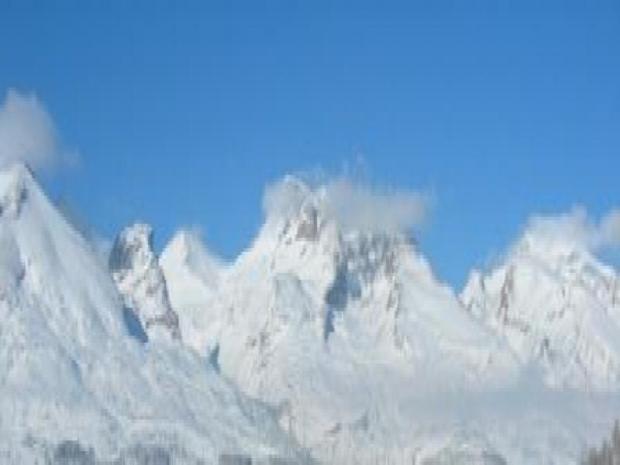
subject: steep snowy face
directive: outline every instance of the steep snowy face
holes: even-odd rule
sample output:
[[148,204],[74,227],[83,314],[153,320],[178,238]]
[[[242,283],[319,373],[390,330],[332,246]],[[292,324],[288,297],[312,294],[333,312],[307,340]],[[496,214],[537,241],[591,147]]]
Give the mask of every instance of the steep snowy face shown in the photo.
[[[266,222],[252,248],[241,256],[231,272],[230,280],[237,289],[226,296],[233,297],[228,307],[244,313],[243,308],[273,308],[279,318],[267,319],[264,311],[244,311],[250,315],[246,321],[259,317],[261,323],[256,323],[266,335],[289,327],[282,320],[300,321],[294,302],[306,302],[301,325],[296,328],[311,335],[319,349],[334,352],[365,354],[369,357],[386,357],[399,367],[413,365],[420,370],[424,364],[434,374],[440,373],[459,383],[475,383],[487,376],[494,376],[511,364],[511,356],[498,341],[483,330],[464,312],[451,290],[437,281],[427,262],[417,251],[413,242],[404,232],[391,230],[362,230],[344,224],[333,210],[330,189],[324,186],[312,189],[296,178],[287,177],[281,185],[288,203],[267,216]],[[286,303],[281,306],[277,302],[286,298]]]
[[[41,191],[28,168],[18,163],[0,172],[0,241],[2,245],[0,269],[0,296],[8,306],[18,294],[29,291],[31,304],[39,299],[44,300],[39,310],[41,321],[60,330],[68,325],[80,344],[86,345],[94,340],[102,343],[102,348],[106,347],[105,334],[124,331],[110,309],[117,305],[116,294],[107,274],[101,270],[88,245],[67,223],[56,211]],[[93,269],[93,281],[83,281],[76,270]],[[66,288],[74,290],[67,296],[64,292]],[[92,309],[86,313],[80,307]]]
[[170,304],[165,278],[153,249],[152,242],[153,230],[148,224],[136,224],[127,228],[120,233],[115,242],[109,257],[109,267],[113,278],[124,300],[126,307],[135,314],[150,337],[170,337],[176,339],[180,338],[180,333],[177,315]]
[[[482,328],[461,306],[453,291],[439,283],[407,234],[393,230],[364,230],[343,224],[331,208],[330,190],[323,186],[313,189],[291,176],[282,183],[277,201],[268,210],[266,221],[253,245],[220,276],[219,284],[195,302],[194,320],[204,319],[191,344],[247,393],[279,406],[282,426],[294,432],[299,441],[310,446],[328,462],[350,459],[351,445],[385,450],[385,457],[408,456],[406,443],[413,431],[412,412],[394,408],[430,393],[503,385],[515,376],[516,366],[512,353],[494,336]],[[176,277],[165,265],[166,276],[172,290]],[[182,327],[185,313],[179,310]]]
[[603,264],[578,242],[565,237],[544,235],[529,229],[510,253],[504,264],[487,274],[473,272],[461,296],[464,303],[471,313],[488,327],[504,337],[524,362],[533,363],[541,368],[547,385],[556,388],[569,387],[591,390],[607,390],[620,388],[620,303],[618,299],[619,276],[615,270]]
[[205,305],[214,295],[225,269],[224,265],[208,252],[195,232],[187,230],[177,232],[164,250],[160,258],[161,267],[167,282],[170,299],[172,306],[180,316],[180,323],[184,341],[191,346],[196,346],[200,344],[201,337],[212,323],[216,316],[209,315],[210,307]]
[[[395,324],[399,291],[398,279],[399,267],[415,254],[412,246],[403,234],[366,231],[343,227],[331,211],[329,193],[324,186],[313,190],[298,179],[288,176],[279,187],[281,197],[286,200],[285,205],[268,212],[266,222],[252,247],[242,255],[232,269],[231,278],[239,285],[250,284],[253,288],[264,290],[264,284],[273,283],[273,292],[280,295],[283,281],[298,281],[297,291],[307,294],[301,301],[311,299],[313,308],[310,316],[314,330],[318,329],[317,342],[329,344],[330,337],[347,314],[356,320],[368,320],[356,330],[371,330],[364,335],[378,340],[383,326]],[[393,339],[385,344],[395,350],[399,343]],[[430,277],[430,269],[419,270],[427,281]],[[260,276],[262,283],[257,283],[251,278]],[[349,307],[358,307],[350,312],[344,312]],[[385,334],[386,340],[395,335]],[[373,313],[364,315],[365,310]]]
[[17,165],[0,172],[0,413],[0,462],[4,464],[41,463],[73,463],[78,455],[94,456],[102,462],[131,461],[134,456],[153,454],[165,463],[217,463],[221,454],[240,454],[253,457],[259,462],[273,456],[303,461],[303,456],[279,429],[270,410],[244,397],[198,357],[177,344],[162,340],[143,346],[130,337],[122,317],[122,303],[112,280],[90,246],[63,218],[45,196],[25,166]]

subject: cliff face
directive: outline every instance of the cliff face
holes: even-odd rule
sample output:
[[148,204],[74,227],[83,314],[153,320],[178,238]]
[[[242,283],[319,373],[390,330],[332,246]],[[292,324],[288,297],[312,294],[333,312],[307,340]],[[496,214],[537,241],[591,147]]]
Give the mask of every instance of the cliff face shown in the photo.
[[152,228],[144,224],[136,224],[127,228],[119,234],[112,249],[109,260],[109,268],[113,278],[124,300],[125,306],[138,318],[149,337],[168,337],[179,340],[180,334],[178,316],[171,306],[165,279],[152,245]]

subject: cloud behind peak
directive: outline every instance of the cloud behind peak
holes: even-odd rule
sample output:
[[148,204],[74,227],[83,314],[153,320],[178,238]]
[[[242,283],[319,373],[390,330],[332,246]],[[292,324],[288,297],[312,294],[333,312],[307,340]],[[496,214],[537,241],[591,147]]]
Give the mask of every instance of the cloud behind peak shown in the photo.
[[0,107],[0,168],[18,162],[26,164],[36,171],[52,169],[67,161],[66,155],[61,152],[57,132],[51,116],[34,93],[22,93],[14,89],[9,89]]
[[263,200],[263,205],[267,217],[282,216],[287,217],[296,216],[307,203],[318,209],[326,220],[336,222],[343,231],[356,231],[386,233],[408,232],[424,225],[429,209],[429,196],[418,192],[406,190],[382,189],[342,176],[332,179],[313,187],[298,178],[287,176],[280,181],[267,186]]
[[546,244],[565,244],[580,247],[593,252],[598,252],[606,250],[620,248],[620,208],[613,208],[598,218],[593,217],[583,206],[576,206],[567,212],[556,215],[537,215],[530,218],[526,231],[526,236]]

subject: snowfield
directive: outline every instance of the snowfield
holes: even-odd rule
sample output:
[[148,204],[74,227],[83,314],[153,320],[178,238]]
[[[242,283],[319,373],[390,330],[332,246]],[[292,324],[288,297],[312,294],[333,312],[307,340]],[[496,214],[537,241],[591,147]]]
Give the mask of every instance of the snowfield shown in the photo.
[[350,196],[342,209],[342,186],[312,186],[288,176],[271,191],[265,222],[251,246],[230,264],[213,257],[193,231],[178,231],[159,258],[152,249],[152,229],[141,223],[121,231],[105,268],[93,248],[50,203],[27,168],[15,165],[0,172],[0,464],[47,463],[384,464],[577,464],[586,446],[606,436],[615,417],[620,417],[620,287],[617,270],[604,264],[585,247],[530,227],[496,269],[474,272],[460,295],[439,281],[400,221],[399,212],[386,212],[381,227],[354,211]]

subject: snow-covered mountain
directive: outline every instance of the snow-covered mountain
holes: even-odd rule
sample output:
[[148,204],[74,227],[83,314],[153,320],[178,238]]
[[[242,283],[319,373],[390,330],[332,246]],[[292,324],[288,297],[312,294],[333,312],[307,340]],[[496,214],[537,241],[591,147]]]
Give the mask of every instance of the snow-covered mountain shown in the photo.
[[167,283],[168,292],[175,308],[182,312],[184,316],[180,321],[183,339],[189,346],[196,347],[200,345],[202,336],[212,323],[209,315],[210,307],[205,307],[204,303],[210,301],[219,285],[222,276],[225,271],[225,265],[209,253],[204,246],[197,233],[190,230],[178,231],[163,252],[160,258],[161,267],[165,276],[174,276],[173,280]]
[[[183,332],[191,335],[185,341],[248,394],[278,407],[280,424],[325,463],[466,464],[576,464],[586,443],[604,435],[620,405],[617,390],[604,395],[578,390],[549,389],[549,386],[585,388],[585,384],[567,382],[573,356],[601,378],[591,377],[591,384],[613,387],[615,349],[613,324],[582,324],[600,313],[613,320],[618,299],[614,270],[599,264],[591,254],[565,254],[533,237],[524,242],[510,258],[524,264],[520,271],[511,271],[513,284],[495,287],[490,283],[504,282],[501,270],[484,279],[478,272],[460,297],[438,280],[410,237],[396,228],[373,223],[367,212],[338,211],[330,185],[313,188],[293,176],[285,178],[276,188],[277,196],[254,243],[231,264],[221,265],[194,237],[181,232],[162,253],[162,267]],[[579,307],[577,325],[558,324],[549,289],[562,280],[556,295],[570,294],[569,305]],[[540,328],[523,344],[509,323],[525,304],[531,305],[519,322]],[[534,347],[557,352],[556,345],[565,349],[564,358],[556,357],[553,364],[543,363]],[[534,247],[557,260],[557,270],[553,272],[533,258]],[[590,338],[578,338],[574,349],[566,345],[576,327],[584,333],[599,331]],[[501,325],[493,319],[497,305],[502,308]],[[580,355],[574,354],[587,340],[595,341]],[[606,353],[599,340],[608,336]],[[565,262],[573,264],[556,277]]]
[[[123,316],[122,301],[109,274],[90,246],[63,218],[45,196],[26,167],[16,165],[0,172],[0,463],[7,464],[61,463],[94,463],[100,461],[124,460],[129,463],[216,463],[223,454],[241,454],[265,462],[275,457],[297,463],[304,462],[303,455],[276,424],[272,410],[243,396],[199,357],[173,340],[164,339],[142,344],[130,336]],[[137,244],[143,246],[141,230]]]
[[113,278],[123,298],[128,311],[133,312],[150,337],[163,337],[180,338],[178,318],[170,304],[165,279],[157,258],[153,250],[152,229],[149,225],[138,223],[122,231],[116,240],[110,253],[109,266]]
[[488,273],[475,272],[460,297],[437,279],[414,241],[384,214],[385,223],[347,203],[344,212],[331,185],[312,187],[292,176],[279,183],[255,242],[232,263],[224,263],[208,252],[195,232],[180,231],[158,259],[152,248],[150,226],[139,224],[122,231],[113,248],[107,270],[93,248],[50,203],[27,168],[17,165],[0,172],[0,462],[9,464],[58,462],[181,463],[262,463],[307,463],[306,448],[324,464],[558,464],[576,463],[583,448],[604,435],[620,407],[620,306],[618,271],[601,263],[584,244],[529,229],[500,266]]
[[588,249],[587,245],[560,234],[554,234],[531,226],[510,252],[503,263],[488,273],[473,271],[461,297],[467,309],[481,322],[506,340],[523,363],[536,365],[542,371],[545,383],[552,388],[573,388],[590,391],[619,391],[620,384],[620,278],[614,269],[601,263]]
[[178,236],[163,253],[162,266],[170,289],[179,288],[184,292],[170,292],[172,305],[178,313],[183,329],[187,318],[194,331],[188,342],[249,394],[279,406],[282,426],[294,432],[299,441],[315,450],[328,463],[372,462],[380,456],[388,460],[409,460],[417,454],[411,436],[416,428],[408,405],[417,405],[428,395],[451,395],[464,389],[474,391],[502,386],[517,378],[518,364],[513,354],[503,342],[476,322],[463,308],[452,290],[438,281],[410,238],[399,231],[365,231],[343,225],[330,209],[329,193],[323,186],[313,189],[294,177],[287,177],[279,187],[288,205],[269,214],[253,245],[231,265],[205,278],[187,258],[180,260]]
[[[289,177],[283,182],[283,189],[296,191],[289,196],[299,198],[299,208],[287,214],[275,214],[269,217],[251,248],[226,269],[212,265],[210,256],[198,245],[193,246],[198,253],[187,253],[188,248],[179,246],[188,239],[185,234],[176,237],[162,255],[162,265],[171,293],[173,306],[185,316],[184,308],[201,306],[211,319],[203,336],[192,344],[202,353],[223,337],[214,335],[229,327],[238,334],[245,327],[250,338],[260,333],[270,341],[283,330],[311,338],[313,347],[336,358],[346,345],[353,349],[381,355],[380,360],[399,366],[403,363],[415,365],[418,370],[430,369],[427,376],[444,376],[456,384],[475,385],[509,373],[514,365],[511,355],[494,336],[479,327],[471,317],[463,311],[457,298],[449,288],[436,280],[428,264],[407,236],[401,233],[369,232],[342,229],[336,219],[328,219],[325,214],[325,192],[320,188],[313,190],[297,179]],[[248,344],[265,350],[273,343],[247,340]],[[237,347],[242,357],[261,356],[255,351]],[[176,258],[185,253],[184,260]],[[247,373],[255,382],[256,376]]]

